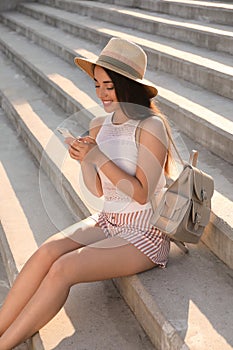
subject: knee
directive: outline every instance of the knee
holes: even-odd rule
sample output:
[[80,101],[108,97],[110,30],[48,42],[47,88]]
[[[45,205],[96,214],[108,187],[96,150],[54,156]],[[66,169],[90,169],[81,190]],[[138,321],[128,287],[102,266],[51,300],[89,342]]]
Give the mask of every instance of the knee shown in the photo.
[[71,287],[72,283],[70,279],[70,272],[66,262],[66,258],[67,257],[63,256],[59,258],[51,265],[51,266],[49,271],[46,277],[53,281],[54,285],[57,283],[62,284],[65,286],[70,287]]
[[49,241],[44,243],[39,247],[39,248],[36,253],[38,259],[40,263],[44,264],[43,263],[47,264],[52,265],[55,260],[59,257],[59,255],[56,248],[55,242]]

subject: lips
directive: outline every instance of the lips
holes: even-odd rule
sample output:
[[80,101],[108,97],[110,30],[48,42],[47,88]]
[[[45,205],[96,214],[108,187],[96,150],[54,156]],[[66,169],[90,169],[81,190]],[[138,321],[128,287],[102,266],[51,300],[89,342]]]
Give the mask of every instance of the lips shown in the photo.
[[110,100],[103,100],[102,102],[105,107],[107,107],[111,105],[112,103],[112,101]]

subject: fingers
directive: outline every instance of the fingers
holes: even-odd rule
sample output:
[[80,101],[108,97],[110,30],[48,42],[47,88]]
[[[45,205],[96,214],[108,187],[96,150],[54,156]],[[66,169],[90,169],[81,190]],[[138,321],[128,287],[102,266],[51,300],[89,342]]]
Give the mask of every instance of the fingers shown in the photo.
[[66,137],[64,141],[65,143],[69,145],[73,143],[72,142],[76,141],[75,140],[75,138],[71,137]]
[[68,151],[69,151],[70,156],[72,159],[79,160],[79,150],[74,149],[72,146],[70,146]]
[[96,142],[94,138],[91,136],[89,135],[84,137],[80,137],[77,139],[85,144],[96,144]]
[[69,146],[69,153],[71,157],[72,158],[76,160],[82,161],[86,155],[95,144],[96,144],[95,139],[90,136],[86,136],[84,137],[80,137],[76,139],[70,138],[68,138],[67,137],[66,142]]

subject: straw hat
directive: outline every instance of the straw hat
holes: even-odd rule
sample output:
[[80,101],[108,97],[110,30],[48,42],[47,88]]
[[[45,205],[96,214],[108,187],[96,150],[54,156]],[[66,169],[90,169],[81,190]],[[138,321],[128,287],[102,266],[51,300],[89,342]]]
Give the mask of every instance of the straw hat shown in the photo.
[[105,47],[102,51],[97,59],[86,59],[78,57],[75,57],[74,61],[76,65],[86,72],[91,78],[94,78],[93,65],[97,65],[108,69],[120,74],[145,86],[149,93],[149,97],[151,98],[157,95],[158,91],[153,83],[143,78],[145,74],[147,63],[147,57],[143,49],[134,43],[120,38],[112,38]]

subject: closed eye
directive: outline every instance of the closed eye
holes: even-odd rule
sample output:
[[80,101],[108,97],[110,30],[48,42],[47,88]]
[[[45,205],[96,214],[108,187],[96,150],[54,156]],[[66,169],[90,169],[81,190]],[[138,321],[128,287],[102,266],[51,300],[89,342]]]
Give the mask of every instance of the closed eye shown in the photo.
[[[106,87],[106,90],[114,90],[114,86],[110,87]],[[95,85],[95,89],[97,89],[101,87],[99,85]]]
[[[104,86],[106,86],[106,90],[114,90],[115,87],[114,86],[112,81],[110,80],[106,80],[108,81],[103,81]],[[100,88],[100,84],[99,86],[97,79],[94,78],[95,86],[96,90],[98,88]]]

